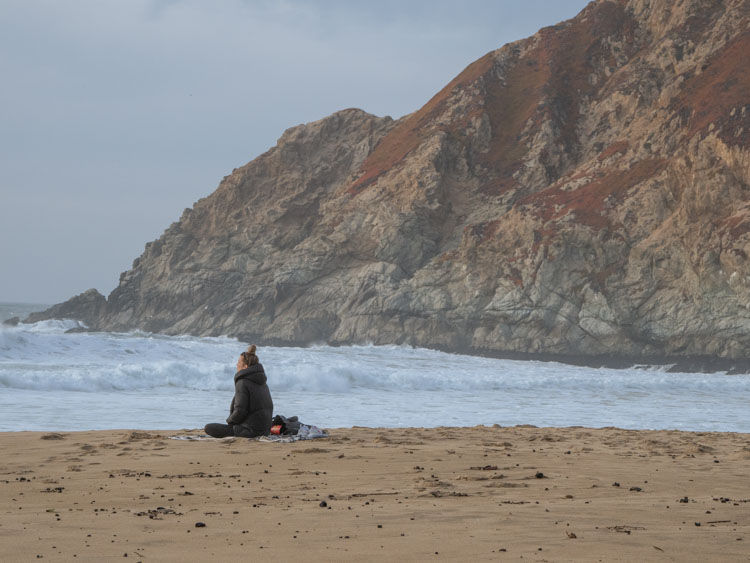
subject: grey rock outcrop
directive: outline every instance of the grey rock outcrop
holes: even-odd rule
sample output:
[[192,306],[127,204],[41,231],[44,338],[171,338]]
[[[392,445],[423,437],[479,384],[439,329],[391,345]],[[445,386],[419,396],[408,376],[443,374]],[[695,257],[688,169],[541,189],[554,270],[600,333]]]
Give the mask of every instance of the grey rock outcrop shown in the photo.
[[53,318],[60,319],[68,318],[78,320],[90,327],[94,327],[98,325],[100,319],[106,308],[107,302],[105,297],[95,289],[90,289],[62,303],[55,305],[44,311],[31,313],[22,321],[25,323],[33,323]]
[[273,148],[225,178],[214,193],[196,203],[137,259],[107,300],[87,316],[95,327],[111,330],[139,329],[176,334],[233,335],[263,343],[398,343],[462,351],[571,357],[625,356],[643,359],[697,356],[737,359],[750,358],[750,147],[750,4],[743,0],[599,1],[593,2],[576,17],[486,55],[469,66],[419,110],[396,121],[352,109],[286,131]]

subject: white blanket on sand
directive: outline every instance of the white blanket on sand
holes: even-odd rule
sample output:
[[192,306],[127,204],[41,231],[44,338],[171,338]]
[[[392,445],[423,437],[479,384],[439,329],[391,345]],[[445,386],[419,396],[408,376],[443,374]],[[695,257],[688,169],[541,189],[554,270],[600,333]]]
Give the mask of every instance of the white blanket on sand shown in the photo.
[[293,442],[295,441],[329,437],[328,432],[320,429],[316,426],[312,425],[301,424],[297,434],[295,435],[274,435],[264,436],[257,438],[258,441],[271,442]]
[[[262,442],[296,442],[296,441],[330,437],[328,432],[313,425],[301,424],[297,435],[276,435],[262,436],[249,439]],[[222,438],[215,438],[204,434],[202,435],[180,435],[170,436],[169,439],[182,440],[188,440],[192,441],[201,440],[224,441],[233,441],[238,438],[233,436]]]

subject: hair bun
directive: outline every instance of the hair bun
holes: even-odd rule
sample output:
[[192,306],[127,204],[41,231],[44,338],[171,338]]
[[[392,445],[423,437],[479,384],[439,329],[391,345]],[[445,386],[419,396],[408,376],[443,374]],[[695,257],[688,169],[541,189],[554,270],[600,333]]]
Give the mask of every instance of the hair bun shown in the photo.
[[255,355],[256,349],[256,345],[252,344],[253,345],[249,345],[247,349],[247,353],[251,355]]

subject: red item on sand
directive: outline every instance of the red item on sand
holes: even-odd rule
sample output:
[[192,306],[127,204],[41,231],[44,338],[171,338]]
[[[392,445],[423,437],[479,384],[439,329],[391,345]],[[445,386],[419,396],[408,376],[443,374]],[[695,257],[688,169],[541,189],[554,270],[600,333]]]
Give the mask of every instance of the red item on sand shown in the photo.
[[270,432],[271,434],[276,435],[280,435],[281,431],[281,425],[275,425],[271,427]]

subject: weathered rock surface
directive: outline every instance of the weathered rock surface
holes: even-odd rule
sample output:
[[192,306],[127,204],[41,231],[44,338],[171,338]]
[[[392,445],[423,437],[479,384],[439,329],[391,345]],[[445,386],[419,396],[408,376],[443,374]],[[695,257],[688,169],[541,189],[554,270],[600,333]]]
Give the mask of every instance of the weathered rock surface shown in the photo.
[[196,203],[137,259],[104,304],[79,310],[73,301],[53,308],[54,314],[69,314],[101,329],[240,336],[261,343],[401,343],[473,352],[632,357],[699,356],[748,360],[750,351],[750,4],[745,0],[602,0],[592,3],[575,18],[490,53],[470,65],[419,110],[396,121],[352,109],[286,131],[274,148],[225,178],[214,193]]
[[70,318],[79,320],[91,327],[97,327],[100,319],[105,310],[107,302],[105,297],[95,289],[90,289],[62,303],[55,305],[45,311],[32,313],[22,322],[27,323],[32,323],[53,318]]

